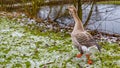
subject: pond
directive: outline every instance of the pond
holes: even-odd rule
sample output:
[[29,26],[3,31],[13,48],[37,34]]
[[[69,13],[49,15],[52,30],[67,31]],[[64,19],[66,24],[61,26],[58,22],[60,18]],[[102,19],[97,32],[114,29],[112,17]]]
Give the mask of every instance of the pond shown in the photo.
[[[120,5],[102,5],[98,4],[100,5],[95,5],[91,18],[89,22],[89,25],[86,27],[92,30],[96,30],[101,31],[107,33],[116,34],[114,33],[119,34],[120,34]],[[74,23],[73,18],[70,16],[69,15],[67,11],[65,9],[67,8],[68,4],[67,5],[63,5],[62,8],[62,10],[60,10],[61,8],[61,6],[57,5],[59,6],[55,6],[49,7],[51,6],[45,6],[41,7],[39,13],[38,13],[40,18],[47,19],[48,17],[52,20],[54,20],[55,19],[55,21],[59,23],[60,25],[64,26],[68,25],[72,23]],[[83,9],[83,21],[84,23],[87,18],[88,14],[90,10],[90,7],[92,6],[88,5],[90,6],[86,5],[82,5]],[[61,15],[56,19],[55,18],[56,16],[57,18],[57,15]]]

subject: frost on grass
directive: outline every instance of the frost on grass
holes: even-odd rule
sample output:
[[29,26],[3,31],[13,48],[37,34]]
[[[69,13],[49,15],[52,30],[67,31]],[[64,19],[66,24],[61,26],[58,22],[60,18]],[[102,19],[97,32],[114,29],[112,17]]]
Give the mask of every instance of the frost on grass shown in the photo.
[[[101,43],[102,47],[103,47],[101,55],[100,53],[97,53],[91,56],[91,57],[94,62],[94,64],[90,65],[88,65],[86,59],[84,54],[81,58],[77,58],[76,59],[75,54],[79,53],[75,47],[73,46],[72,45],[70,37],[61,36],[61,34],[60,33],[48,32],[42,33],[44,32],[39,32],[37,31],[40,34],[38,35],[37,35],[31,32],[35,32],[36,30],[31,30],[28,28],[27,30],[26,24],[25,26],[23,22],[21,26],[21,23],[19,22],[13,21],[6,19],[1,18],[0,21],[0,68],[17,68],[15,67],[24,68],[44,68],[42,67],[49,68],[77,68],[81,67],[90,68],[108,68],[112,66],[112,67],[119,68],[120,66],[120,48],[117,44]],[[34,26],[33,24],[32,28]],[[32,22],[34,22],[33,20]]]

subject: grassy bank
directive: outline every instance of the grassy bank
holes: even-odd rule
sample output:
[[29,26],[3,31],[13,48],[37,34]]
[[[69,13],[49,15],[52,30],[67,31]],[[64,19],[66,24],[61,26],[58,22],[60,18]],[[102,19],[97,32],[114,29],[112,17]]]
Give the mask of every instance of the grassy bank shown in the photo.
[[99,1],[101,2],[97,2],[97,4],[107,4],[116,5],[120,5],[120,1]]
[[[120,48],[118,44],[114,43],[108,43],[106,42],[100,43],[103,48],[102,49],[102,53],[96,53],[91,56],[91,57],[94,62],[91,66],[87,64],[85,56],[84,56],[81,58],[77,58],[76,59],[75,54],[79,53],[76,48],[74,48],[71,42],[70,36],[64,32],[63,33],[61,32],[45,31],[41,32],[40,29],[36,28],[32,28],[32,27],[36,27],[35,24],[31,24],[27,25],[23,24],[26,22],[17,22],[16,20],[11,20],[7,18],[4,18],[0,17],[0,68],[5,68],[9,67],[10,68],[18,68],[16,67],[23,68],[62,68],[79,68],[80,66],[86,68],[86,67],[95,68],[119,68],[120,66]],[[29,21],[25,21],[27,22]]]

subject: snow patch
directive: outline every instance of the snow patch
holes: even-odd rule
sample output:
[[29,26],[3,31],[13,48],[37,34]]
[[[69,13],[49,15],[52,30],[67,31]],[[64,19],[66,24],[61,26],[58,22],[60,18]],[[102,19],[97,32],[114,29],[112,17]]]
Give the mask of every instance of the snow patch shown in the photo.
[[1,30],[1,32],[7,32],[11,30],[9,29],[5,29]]
[[17,32],[13,32],[12,35],[14,38],[15,36],[20,37],[24,36],[24,34]]

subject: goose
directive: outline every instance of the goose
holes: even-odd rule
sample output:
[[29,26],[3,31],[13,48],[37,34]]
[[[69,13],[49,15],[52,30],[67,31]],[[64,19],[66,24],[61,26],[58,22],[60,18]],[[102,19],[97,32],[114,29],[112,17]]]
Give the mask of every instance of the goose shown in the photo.
[[91,59],[90,58],[91,53],[90,55],[89,51],[89,48],[92,47],[96,47],[98,51],[101,51],[101,48],[97,43],[90,33],[87,32],[84,28],[82,22],[78,16],[77,11],[77,9],[73,6],[68,6],[68,8],[67,8],[69,12],[69,13],[73,18],[75,22],[75,24],[73,30],[71,34],[71,38],[73,43],[80,53],[81,54],[77,54],[76,57],[79,58],[83,55],[85,50],[89,52],[86,54],[86,59],[87,57],[88,61],[87,60],[88,64],[92,64],[93,63]]

